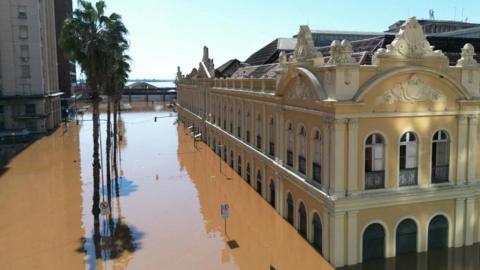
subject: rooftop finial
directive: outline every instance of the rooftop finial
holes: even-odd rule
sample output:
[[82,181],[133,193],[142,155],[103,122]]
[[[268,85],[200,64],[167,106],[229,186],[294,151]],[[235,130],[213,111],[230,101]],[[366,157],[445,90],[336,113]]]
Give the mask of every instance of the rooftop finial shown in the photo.
[[208,63],[209,61],[209,50],[207,46],[204,46],[203,49],[203,56],[202,60],[204,63]]
[[308,26],[306,25],[301,25],[300,28],[299,32],[297,36],[297,42],[295,50],[293,54],[293,58],[298,61],[302,61],[315,58],[316,57],[321,56],[321,53],[317,52],[316,48],[315,48],[313,39],[312,34]]
[[461,55],[461,57],[457,62],[456,66],[471,66],[476,65],[478,64],[476,60],[474,59],[475,53],[473,45],[469,43],[466,43],[461,50],[462,50]]

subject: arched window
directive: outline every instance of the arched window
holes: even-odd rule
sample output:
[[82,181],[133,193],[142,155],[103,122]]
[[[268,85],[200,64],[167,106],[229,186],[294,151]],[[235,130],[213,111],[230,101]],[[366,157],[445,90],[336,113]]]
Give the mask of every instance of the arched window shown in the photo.
[[242,160],[240,155],[239,154],[237,161],[237,172],[241,177],[242,175]]
[[292,225],[294,224],[294,206],[293,199],[291,193],[288,193],[287,198],[286,205],[287,213],[286,218],[288,222]]
[[365,231],[363,235],[363,261],[366,261],[370,259],[376,259],[385,257],[385,231],[382,225],[375,223],[368,226]]
[[287,166],[293,167],[293,135],[292,124],[290,123],[288,123],[287,132]]
[[385,162],[384,157],[384,140],[381,134],[376,133],[371,135],[367,138],[365,148],[365,189],[371,189],[384,188],[384,178],[385,174],[384,167]]
[[322,154],[322,141],[320,133],[321,132],[317,130],[315,133],[313,140],[313,147],[312,160],[313,158],[312,165],[312,179],[316,182],[320,184],[321,182],[321,174]]
[[437,215],[430,221],[428,229],[428,250],[448,248],[448,220],[442,215]]
[[417,138],[413,132],[407,132],[402,135],[400,140],[399,167],[399,186],[417,185]]
[[268,152],[271,157],[275,156],[275,139],[276,141],[275,134],[275,121],[273,117],[271,117],[269,123],[269,152]]
[[250,163],[248,162],[247,161],[246,166],[245,179],[249,185],[251,182],[251,172]]
[[228,107],[224,106],[223,113],[223,129],[225,130],[227,129],[226,125],[227,127],[227,108]]
[[322,226],[320,218],[318,214],[316,212],[313,216],[312,225],[312,234],[313,232],[312,239],[312,243],[315,248],[322,254],[323,254],[322,247]]
[[432,162],[431,179],[432,183],[448,182],[449,174],[449,156],[450,158],[449,148],[450,146],[448,133],[444,130],[440,130],[435,133],[433,137],[432,144]]
[[270,191],[269,202],[272,207],[275,208],[275,196],[276,198],[275,184],[273,179],[270,180],[269,189]]
[[256,190],[258,194],[262,195],[262,175],[260,171],[260,170],[257,171],[256,186]]
[[300,129],[298,139],[299,143],[298,162],[298,171],[303,174],[307,173],[306,172],[306,145],[305,147],[306,141],[306,131],[304,127],[302,126]]
[[261,139],[262,122],[261,116],[262,115],[258,114],[256,120],[256,147],[259,149],[261,149],[262,145]]
[[230,163],[230,166],[233,170],[234,166],[234,154],[232,149],[230,152],[230,161],[229,159]]
[[233,107],[230,107],[229,120],[229,130],[232,135],[233,133],[233,122],[234,120]]
[[246,129],[245,134],[246,138],[245,138],[247,143],[250,143],[250,137],[251,121],[251,116],[249,111],[246,112],[246,116],[245,131]]
[[242,119],[241,114],[241,110],[239,109],[237,113],[237,137],[241,138],[241,123]]
[[307,234],[307,219],[306,210],[304,205],[303,202],[300,202],[298,212],[298,216],[299,218],[298,223],[299,221],[298,231],[302,237],[306,238]]
[[413,253],[417,252],[417,225],[414,220],[410,219],[405,219],[398,225],[396,233],[396,256],[409,253]]

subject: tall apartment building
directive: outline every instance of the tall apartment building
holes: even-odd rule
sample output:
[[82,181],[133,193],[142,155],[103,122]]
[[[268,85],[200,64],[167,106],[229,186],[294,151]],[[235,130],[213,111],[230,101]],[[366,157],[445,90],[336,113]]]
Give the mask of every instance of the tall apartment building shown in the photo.
[[[240,67],[230,78],[214,78],[212,62],[205,50],[202,62],[187,75],[177,74],[177,87],[179,120],[201,134],[205,142],[255,190],[335,267],[355,264],[369,260],[451,247],[467,246],[480,242],[480,151],[478,118],[480,114],[480,68],[472,43],[457,46],[459,56],[434,49],[427,39],[419,22],[413,17],[404,22],[393,40],[384,47],[376,46],[374,53],[354,51],[351,42],[335,40],[328,49],[327,57],[315,45],[309,26],[301,26],[294,51],[290,55],[280,51],[278,63]],[[452,46],[465,39],[449,38],[445,40]],[[445,263],[446,258],[437,257],[436,264]],[[479,42],[472,38],[465,42]]]
[[53,1],[25,0],[2,0],[0,4],[0,130],[15,131],[27,129],[31,133],[41,133],[54,129],[61,121],[60,98],[61,94],[58,83],[57,56],[57,42],[55,28],[55,11]]
[[[57,46],[58,78],[59,76],[59,88],[62,93],[63,91],[63,97],[68,98],[72,96],[73,92],[72,83],[76,83],[76,74],[75,63],[67,59],[64,54],[63,49],[59,46]],[[56,36],[57,42],[60,38],[61,30],[62,30],[65,19],[72,17],[72,0],[54,0],[55,16],[55,22]]]

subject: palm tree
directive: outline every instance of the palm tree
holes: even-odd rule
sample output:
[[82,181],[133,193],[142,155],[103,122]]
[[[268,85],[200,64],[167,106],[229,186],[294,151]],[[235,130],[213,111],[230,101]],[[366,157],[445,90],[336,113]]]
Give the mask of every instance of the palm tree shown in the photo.
[[114,153],[113,160],[113,166],[115,175],[115,179],[117,187],[117,194],[118,192],[118,178],[117,159],[118,137],[117,116],[120,110],[119,109],[122,92],[128,79],[128,73],[130,72],[130,68],[129,61],[132,59],[127,55],[123,53],[117,61],[115,68],[115,90],[113,96],[113,137],[114,141],[113,152]]
[[[111,101],[118,91],[122,91],[118,87],[119,84],[123,88],[127,78],[129,69],[125,71],[125,74],[120,74],[124,77],[119,76],[119,70],[122,66],[125,55],[125,51],[128,49],[129,45],[125,37],[127,30],[122,21],[120,15],[116,14],[112,14],[106,24],[108,29],[106,37],[107,43],[109,44],[110,50],[109,64],[110,68],[107,77],[105,92],[107,96],[107,125],[106,134],[107,132],[106,141],[106,166],[108,198],[110,202],[112,192],[111,185],[111,140],[112,136],[111,125]],[[125,82],[121,81],[125,78]]]
[[[94,184],[92,213],[94,217],[94,241],[97,245],[100,239],[99,217],[100,211],[99,207],[100,197],[100,170],[99,147],[99,111],[100,93],[107,86],[112,67],[112,50],[111,46],[116,40],[118,48],[124,46],[128,47],[125,37],[127,30],[121,21],[121,17],[117,14],[113,13],[109,16],[105,15],[106,5],[104,1],[99,1],[93,4],[84,0],[78,1],[80,7],[74,11],[71,19],[67,19],[64,23],[60,39],[60,44],[68,58],[77,62],[87,77],[87,83],[92,104],[93,140],[93,180]],[[96,255],[98,258],[101,254],[96,249]]]

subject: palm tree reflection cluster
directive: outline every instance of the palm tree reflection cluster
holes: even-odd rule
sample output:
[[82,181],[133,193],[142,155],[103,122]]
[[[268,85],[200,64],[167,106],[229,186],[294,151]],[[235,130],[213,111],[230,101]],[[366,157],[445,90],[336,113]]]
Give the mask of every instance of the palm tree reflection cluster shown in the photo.
[[[79,8],[74,11],[72,18],[65,20],[61,35],[60,43],[67,57],[71,60],[77,62],[87,78],[88,93],[91,98],[92,108],[93,136],[93,194],[92,213],[94,220],[92,241],[96,260],[100,258],[105,260],[119,258],[125,251],[134,252],[139,246],[137,242],[142,235],[125,223],[121,214],[120,201],[120,190],[117,160],[121,138],[117,133],[121,129],[117,125],[119,118],[121,93],[127,81],[130,70],[130,58],[126,53],[129,47],[126,37],[128,31],[123,23],[120,15],[116,13],[105,15],[106,5],[104,0],[93,3],[83,0],[78,1]],[[99,109],[102,94],[107,95],[106,159],[106,179],[103,178],[102,167],[100,126]],[[83,252],[88,252],[89,241],[82,239],[82,246],[79,250]],[[112,195],[115,195],[116,207],[112,206]],[[113,106],[113,129],[111,114]],[[100,193],[100,181],[102,185],[102,192]],[[115,184],[115,193],[111,184]]]

